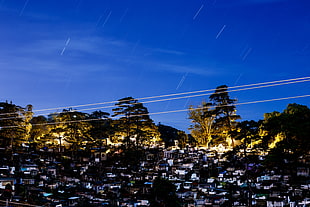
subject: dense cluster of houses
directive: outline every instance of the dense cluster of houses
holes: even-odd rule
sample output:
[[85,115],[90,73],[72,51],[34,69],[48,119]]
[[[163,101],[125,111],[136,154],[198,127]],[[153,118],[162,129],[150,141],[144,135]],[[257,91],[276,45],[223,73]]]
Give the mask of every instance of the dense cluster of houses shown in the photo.
[[259,164],[265,159],[264,155],[253,154],[251,159],[246,159],[235,157],[228,159],[222,155],[227,152],[223,146],[211,149],[189,147],[185,149],[156,147],[145,149],[144,154],[139,159],[138,165],[134,168],[130,163],[123,162],[122,151],[104,147],[94,148],[88,151],[69,151],[44,148],[40,150],[32,150],[26,147],[15,152],[7,152],[4,148],[0,151],[2,159],[0,165],[0,190],[2,202],[27,203],[36,206],[117,206],[150,206],[154,197],[152,197],[154,180],[159,177],[167,180],[175,185],[175,192],[180,206],[192,207],[219,206],[258,206],[277,207],[284,206],[295,207],[310,206],[310,178],[309,173],[310,155],[303,155],[293,169],[284,170],[285,166],[281,169],[265,169]]

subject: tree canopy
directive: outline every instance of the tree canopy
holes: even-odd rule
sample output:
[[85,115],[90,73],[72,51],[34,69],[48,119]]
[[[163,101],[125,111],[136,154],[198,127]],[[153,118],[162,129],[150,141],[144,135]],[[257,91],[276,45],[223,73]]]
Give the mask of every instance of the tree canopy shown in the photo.
[[115,128],[115,133],[123,137],[124,143],[128,146],[130,146],[132,140],[134,140],[133,143],[136,146],[140,146],[144,143],[151,141],[152,138],[156,138],[160,136],[159,135],[157,127],[152,120],[149,115],[148,109],[141,103],[137,100],[131,97],[128,97],[121,99],[115,104],[117,108],[111,109],[115,112],[113,116],[120,116],[119,119],[115,120],[113,124]]
[[0,102],[0,137],[2,144],[3,145],[10,146],[11,148],[15,145],[20,145],[21,143],[28,142],[31,125],[30,121],[32,117],[32,111],[31,113],[32,108],[31,105],[30,105],[25,108],[23,108],[19,106],[12,103],[4,102]]
[[267,113],[265,114],[264,125],[264,129],[266,133],[266,139],[270,146],[274,147],[276,143],[277,145],[281,144],[284,148],[293,152],[298,152],[302,153],[310,150],[310,110],[307,106],[301,105],[295,103],[293,104],[289,104],[285,110],[281,113],[277,112]]
[[199,144],[208,146],[212,142],[213,144],[222,143],[226,143],[230,145],[234,146],[234,140],[231,135],[232,131],[236,129],[236,120],[240,119],[240,115],[236,115],[236,105],[235,107],[236,99],[231,99],[228,93],[228,88],[225,84],[217,87],[214,93],[209,96],[210,102],[202,102],[202,105],[195,108],[192,105],[189,110],[189,119],[191,119],[193,124],[190,126],[191,134],[196,139]]
[[[34,143],[39,147],[47,146],[61,149],[62,147],[77,149],[83,145],[94,146],[100,146],[117,143],[122,143],[128,148],[133,148],[137,149],[160,140],[165,143],[166,147],[173,146],[178,142],[180,148],[195,144],[206,146],[221,144],[237,147],[245,152],[249,149],[259,149],[296,155],[297,156],[310,151],[310,109],[306,106],[294,103],[290,104],[281,112],[276,111],[264,114],[264,120],[236,122],[241,117],[236,114],[236,99],[230,98],[227,86],[223,85],[218,87],[209,98],[210,102],[203,101],[201,105],[197,107],[191,106],[188,113],[192,123],[190,127],[190,135],[173,127],[160,124],[156,125],[149,115],[148,109],[136,99],[129,97],[119,99],[112,110],[114,114],[111,116],[108,112],[96,111],[89,114],[72,109],[65,109],[58,113],[52,113],[47,116],[33,116],[32,105],[23,107],[7,102],[0,102],[0,136],[1,146],[9,149],[29,143]],[[108,138],[113,142],[108,142]]]

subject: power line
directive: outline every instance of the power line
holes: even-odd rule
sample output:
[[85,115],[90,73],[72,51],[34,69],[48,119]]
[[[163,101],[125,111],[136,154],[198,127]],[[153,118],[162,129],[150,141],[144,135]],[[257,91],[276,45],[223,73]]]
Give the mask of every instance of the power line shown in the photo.
[[[310,77],[301,77],[303,78],[298,78],[282,80],[268,82],[264,82],[231,87],[225,92],[234,92],[248,90],[277,86],[284,85],[299,83],[310,81]],[[157,98],[161,98],[165,97],[182,95],[198,93],[202,93],[203,94],[199,94],[184,96],[174,97],[170,98],[158,99],[141,102],[138,102],[144,104],[159,102],[175,100],[187,98],[191,98],[196,97],[210,95],[214,93],[203,93],[201,92],[213,91],[217,89],[208,89],[206,90],[194,91],[179,93],[162,95],[158,96],[153,96],[141,98],[139,98],[139,100]],[[107,102],[98,103],[79,105],[73,106],[69,106],[69,108],[80,107],[95,105],[101,105],[111,103],[116,103],[119,101],[111,101]],[[79,109],[79,111],[86,111],[95,110],[114,107],[116,105],[108,105],[110,106],[105,106],[97,107],[93,108]],[[59,107],[56,108],[44,109],[38,110],[34,110],[34,112],[37,111],[44,111],[56,109],[63,109]],[[15,112],[11,113],[0,113],[0,115],[2,115],[15,114],[19,112]],[[48,114],[39,114],[36,116],[43,115],[41,116],[52,114],[50,113]],[[54,114],[59,114],[64,112],[54,112]],[[1,118],[4,119],[10,119],[10,117],[6,118]],[[76,112],[76,110],[72,110],[71,112]],[[132,99],[134,100],[138,100],[138,99]],[[238,89],[234,89],[235,88],[240,88]],[[16,117],[11,117],[14,118]]]
[[[257,83],[245,85],[230,87],[233,88],[238,88],[240,89],[228,90],[224,92],[234,92],[248,90],[263,88],[271,87],[276,86],[285,85],[304,82],[310,81],[309,77],[301,77],[303,78],[298,78],[282,80],[269,82]],[[198,94],[186,96],[182,96],[169,98],[150,100],[151,101],[138,102],[144,104],[159,102],[175,100],[187,98],[190,98],[209,95],[213,94],[211,93],[204,93],[202,94]],[[209,90],[194,91],[182,93],[174,94],[170,94],[159,96],[148,97],[142,98],[140,99],[148,99],[158,97],[167,97],[182,94],[182,95],[187,94],[210,91],[217,90],[215,89],[207,89]],[[93,108],[79,109],[79,111],[86,111],[95,110],[114,107],[116,105],[112,105],[108,106],[104,106],[98,107]],[[4,113],[0,114],[0,115],[17,114],[15,113],[21,114],[20,112],[15,112],[11,113]],[[2,118],[1,120],[9,119],[13,119],[17,117],[8,117],[6,118]],[[42,116],[52,114],[50,113],[48,114],[38,114],[37,116],[41,115]],[[64,112],[54,112],[54,114],[59,114]],[[89,104],[84,105],[78,105],[80,106],[84,106],[89,105],[91,104]],[[76,112],[76,110],[72,110],[71,112]],[[112,101],[108,102],[104,102],[107,103],[112,103]],[[254,87],[249,87],[249,86],[253,86]],[[132,100],[136,100],[138,99],[134,99]]]
[[[225,92],[234,92],[248,90],[263,88],[276,86],[292,84],[299,83],[303,82],[310,81],[310,79],[306,80],[301,80],[297,81],[280,83],[274,84],[265,85],[252,87],[236,89],[234,90],[228,90]],[[140,102],[138,103],[146,104],[158,102],[168,101],[189,98],[204,96],[210,95],[214,93],[212,92],[213,93],[208,93],[198,94],[186,96],[175,97],[162,99],[157,99],[148,101]],[[104,106],[92,108],[80,109],[80,111],[86,111],[102,109],[110,108],[115,107],[115,105],[112,105],[108,106]],[[38,114],[41,115],[49,115],[47,114]],[[58,113],[63,113],[61,112],[60,112]],[[74,113],[74,110],[73,111]]]
[[[303,95],[287,97],[277,98],[261,100],[245,102],[241,103],[233,104],[233,105],[243,105],[260,103],[276,101],[292,99],[308,97],[310,97],[310,94],[306,94],[308,95]],[[32,124],[32,126],[50,125],[65,124],[72,123],[85,122],[102,120],[106,120],[110,119],[111,121],[111,118],[101,118],[97,119],[91,119],[73,120],[61,122],[46,123],[36,124]],[[164,114],[173,113],[182,112],[190,110],[191,109],[178,109],[180,110],[163,111],[159,112],[155,112],[146,114],[130,115],[129,117],[132,117],[146,115],[153,115]],[[22,127],[28,125],[18,125],[14,126],[4,126],[0,128],[0,129]],[[200,107],[198,108],[192,109],[192,110],[208,108],[209,107]],[[228,105],[224,105],[224,106],[228,106],[232,105],[232,104]]]
[[[300,77],[302,78],[297,78],[281,80],[265,82],[256,83],[229,87],[230,89],[237,88],[253,86],[270,84],[282,82],[294,81],[299,80],[301,80],[310,81],[305,79],[310,79],[310,77]],[[105,102],[93,103],[88,104],[76,105],[62,107],[58,107],[52,108],[42,109],[34,110],[34,112],[43,111],[57,110],[65,108],[76,108],[88,106],[99,105],[109,104],[113,103],[117,103],[119,101],[109,101]],[[138,100],[150,99],[166,97],[172,96],[187,95],[185,94],[199,93],[217,90],[215,89],[204,89],[206,90],[191,91],[187,92],[177,93],[162,95],[153,96],[136,98]]]
[[[310,97],[310,93],[309,95],[305,95],[289,97],[278,98],[262,100],[255,101],[251,101],[242,103],[230,104],[233,105],[243,105],[259,103],[269,102],[276,101],[292,99],[308,97]],[[197,107],[199,108],[188,109],[184,109],[168,111],[159,112],[149,113],[149,115],[164,114],[169,113],[182,112],[190,110],[203,109],[208,108],[210,107]],[[231,106],[229,105],[222,105],[225,106]]]

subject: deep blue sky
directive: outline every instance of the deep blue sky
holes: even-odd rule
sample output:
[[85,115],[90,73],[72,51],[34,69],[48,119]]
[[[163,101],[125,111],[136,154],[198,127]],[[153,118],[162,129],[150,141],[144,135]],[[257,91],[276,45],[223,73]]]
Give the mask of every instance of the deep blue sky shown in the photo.
[[[247,84],[296,78],[310,76],[310,0],[148,0],[35,0],[0,0],[0,101],[11,100],[16,104],[22,106],[33,104],[35,110],[84,104],[112,101],[129,96],[136,98],[208,89],[213,89],[220,85],[237,86]],[[294,96],[309,94],[310,82],[230,93],[232,97],[237,98],[239,103],[251,101]],[[238,106],[237,111],[245,120],[262,119],[264,112],[281,111],[290,103],[297,103],[309,106],[310,97],[296,99]],[[146,104],[150,113],[188,108],[190,104],[197,105],[203,100],[208,100],[208,96]],[[190,123],[185,112],[151,116],[154,120],[183,130],[187,129]],[[107,112],[111,109],[100,109]]]

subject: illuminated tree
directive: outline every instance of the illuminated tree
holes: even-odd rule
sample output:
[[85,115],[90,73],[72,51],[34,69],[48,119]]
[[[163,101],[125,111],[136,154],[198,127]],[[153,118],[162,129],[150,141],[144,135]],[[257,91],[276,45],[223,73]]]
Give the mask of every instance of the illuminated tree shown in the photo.
[[31,121],[32,127],[30,131],[30,140],[31,142],[35,142],[39,144],[40,145],[45,143],[41,143],[40,137],[44,136],[45,134],[49,133],[50,129],[51,129],[51,125],[49,125],[46,117],[42,116],[36,116],[38,117],[33,117]]
[[31,108],[32,107],[27,108],[27,111],[23,108],[14,104],[5,102],[0,102],[0,137],[4,146],[10,146],[11,148],[14,146],[18,146],[25,142],[28,142],[28,137],[31,126],[30,121],[32,115]]
[[255,148],[261,145],[262,140],[261,131],[261,125],[262,125],[261,121],[257,122],[253,120],[249,121],[243,121],[238,123],[235,131],[231,134],[235,140],[239,140],[240,144],[238,145],[238,149],[243,149],[244,154],[245,158],[247,155],[247,149],[250,149]]
[[188,143],[188,137],[186,133],[184,132],[186,131],[178,131],[178,145],[181,149],[185,148],[187,143]]
[[216,144],[226,142],[230,145],[234,146],[234,140],[231,134],[235,129],[236,125],[236,120],[241,118],[236,113],[235,99],[231,99],[227,91],[228,87],[225,85],[221,86],[217,87],[214,93],[209,96],[210,103],[203,102],[202,105],[196,108],[190,106],[189,113],[189,117],[192,121],[192,124],[189,129],[191,130],[191,135],[195,138],[199,145],[203,145],[207,146],[211,143]]
[[310,149],[310,114],[310,110],[307,106],[301,105],[295,103],[293,104],[289,104],[285,110],[281,113],[277,112],[270,113],[266,113],[265,116],[264,123],[265,137],[267,137],[267,141],[269,144],[269,146],[276,147],[281,145],[283,148],[283,150],[301,154],[309,151]]
[[189,129],[190,129],[191,134],[195,139],[197,141],[199,145],[208,146],[212,139],[213,131],[214,131],[213,127],[215,116],[215,112],[211,107],[211,103],[209,103],[203,102],[202,105],[195,109],[192,107],[190,107],[189,112],[189,119],[191,119],[192,124]]
[[88,141],[93,141],[89,133],[91,126],[89,122],[87,121],[88,115],[88,114],[76,111],[75,111],[71,109],[68,110],[64,109],[60,114],[56,116],[54,122],[55,122],[53,130],[51,130],[51,133],[63,133],[63,138],[64,140],[72,145],[73,149],[75,149],[79,146]]
[[24,118],[23,117],[25,129],[25,136],[23,140],[24,141],[28,142],[28,144],[31,140],[32,141],[30,137],[30,132],[32,128],[32,126],[31,121],[33,117],[33,113],[32,110],[33,106],[29,104],[29,105],[26,106],[26,109],[22,110],[22,114]]
[[269,149],[268,155],[266,157],[264,161],[264,167],[272,169],[277,168],[285,171],[292,176],[292,182],[295,182],[293,178],[297,175],[295,170],[298,165],[300,158],[310,153],[310,109],[306,106],[297,104],[293,104],[289,104],[287,107],[282,113],[278,112],[266,113],[264,117],[263,126],[264,132],[263,136],[264,146]]
[[140,103],[135,99],[131,97],[128,97],[121,99],[115,104],[116,108],[112,109],[114,113],[113,117],[118,116],[120,117],[112,122],[115,130],[115,135],[119,135],[124,137],[123,142],[128,146],[130,146],[130,143],[133,142],[134,146],[140,146],[144,143],[148,143],[152,138],[160,136],[159,135],[157,127],[153,122],[153,120],[149,117],[149,113],[146,107],[144,107],[142,103]]
[[209,98],[214,108],[215,117],[214,122],[214,128],[219,139],[225,139],[230,145],[234,146],[234,141],[233,136],[232,138],[230,134],[234,129],[235,131],[236,124],[235,120],[240,119],[240,115],[236,115],[236,108],[235,104],[237,100],[235,99],[231,99],[228,93],[228,88],[226,85],[222,85],[217,87],[215,91]]

